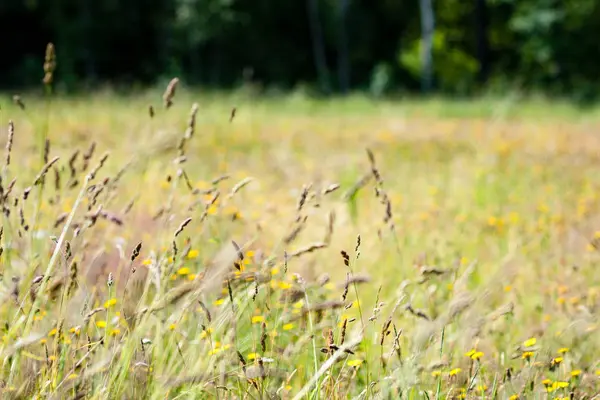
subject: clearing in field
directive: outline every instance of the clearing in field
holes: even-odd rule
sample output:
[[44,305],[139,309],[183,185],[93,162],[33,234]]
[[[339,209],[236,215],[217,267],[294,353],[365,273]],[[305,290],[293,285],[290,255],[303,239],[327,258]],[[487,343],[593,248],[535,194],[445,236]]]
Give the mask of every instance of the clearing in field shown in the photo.
[[600,119],[591,111],[583,113],[564,105],[543,103],[415,101],[377,102],[362,98],[318,102],[300,97],[255,98],[248,94],[212,95],[184,91],[174,96],[151,93],[124,97],[105,93],[75,98],[29,97],[1,100],[2,178],[0,192],[3,210],[2,233],[2,398],[108,398],[115,399],[276,398],[584,398],[600,391],[600,338],[598,334],[600,221]]

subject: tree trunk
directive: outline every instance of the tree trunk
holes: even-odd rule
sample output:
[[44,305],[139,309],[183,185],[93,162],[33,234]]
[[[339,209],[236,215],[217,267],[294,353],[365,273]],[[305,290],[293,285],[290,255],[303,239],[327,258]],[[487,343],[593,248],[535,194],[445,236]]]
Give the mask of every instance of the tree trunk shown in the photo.
[[350,85],[350,67],[348,51],[348,42],[346,26],[347,11],[349,6],[350,0],[338,0],[339,11],[338,20],[338,69],[339,83],[341,92],[345,94],[348,92]]
[[330,93],[329,78],[329,73],[326,61],[325,49],[321,25],[319,15],[319,9],[318,0],[307,0],[308,16],[313,46],[313,51],[315,66],[317,71],[321,89],[326,93]]
[[422,88],[423,92],[428,92],[432,89],[433,83],[433,38],[435,21],[434,20],[434,12],[432,2],[432,0],[420,0],[421,27],[422,37],[422,51],[421,55],[422,75]]

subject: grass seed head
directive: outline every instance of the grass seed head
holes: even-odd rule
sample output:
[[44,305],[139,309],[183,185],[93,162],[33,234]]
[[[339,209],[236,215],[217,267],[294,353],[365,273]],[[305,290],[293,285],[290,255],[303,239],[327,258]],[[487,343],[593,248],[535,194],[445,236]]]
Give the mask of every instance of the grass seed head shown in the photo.
[[172,106],[174,97],[175,95],[177,86],[179,82],[179,78],[175,77],[176,78],[172,78],[167,87],[163,95],[163,103],[165,108],[168,109]]

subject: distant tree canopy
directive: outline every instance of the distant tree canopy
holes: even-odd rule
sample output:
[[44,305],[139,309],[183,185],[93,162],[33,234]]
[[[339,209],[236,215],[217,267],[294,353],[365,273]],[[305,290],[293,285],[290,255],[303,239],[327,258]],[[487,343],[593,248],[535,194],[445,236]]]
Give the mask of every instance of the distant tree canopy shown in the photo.
[[398,89],[412,91],[427,89],[451,93],[469,93],[486,86],[501,87],[517,83],[525,87],[581,96],[593,96],[600,85],[597,62],[600,51],[600,0],[291,0],[1,0],[0,5],[0,88],[19,88],[40,84],[45,45],[52,41],[56,46],[58,66],[55,80],[67,89],[109,82],[146,85],[176,74],[189,83],[218,87],[232,87],[249,80],[268,86],[292,88],[298,85],[313,86],[325,92],[343,92],[353,89],[371,90],[375,95]]

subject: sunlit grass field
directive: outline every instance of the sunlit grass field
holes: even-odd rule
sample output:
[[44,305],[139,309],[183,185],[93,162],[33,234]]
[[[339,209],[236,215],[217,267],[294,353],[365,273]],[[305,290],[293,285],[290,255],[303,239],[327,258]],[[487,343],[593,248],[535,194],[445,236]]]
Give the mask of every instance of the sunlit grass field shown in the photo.
[[68,97],[24,94],[14,101],[8,94],[0,98],[0,140],[2,144],[2,231],[1,376],[2,398],[100,399],[435,398],[591,398],[600,392],[600,343],[598,313],[600,302],[600,116],[596,109],[580,110],[568,104],[518,99],[376,101],[360,96],[334,100],[313,100],[301,95],[261,97],[248,90],[230,94],[203,93],[179,88],[167,110],[159,91],[118,96],[109,92]]

